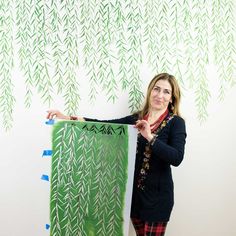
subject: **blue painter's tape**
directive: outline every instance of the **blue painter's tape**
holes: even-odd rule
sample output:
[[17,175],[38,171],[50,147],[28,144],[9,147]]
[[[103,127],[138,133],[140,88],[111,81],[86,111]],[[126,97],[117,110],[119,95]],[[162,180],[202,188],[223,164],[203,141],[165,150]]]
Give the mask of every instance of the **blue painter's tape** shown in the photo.
[[52,154],[52,150],[44,150],[42,156],[51,156]]
[[46,121],[45,124],[50,125],[54,125],[55,121],[54,119],[50,119]]
[[49,176],[47,175],[42,175],[41,178],[42,180],[49,181]]
[[45,225],[46,230],[48,230],[50,227],[50,225],[48,224]]

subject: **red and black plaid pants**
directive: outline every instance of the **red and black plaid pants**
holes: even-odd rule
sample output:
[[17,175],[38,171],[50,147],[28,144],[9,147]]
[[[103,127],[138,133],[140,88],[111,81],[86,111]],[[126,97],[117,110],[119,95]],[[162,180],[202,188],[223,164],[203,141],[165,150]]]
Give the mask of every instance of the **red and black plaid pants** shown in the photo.
[[136,232],[137,236],[164,236],[167,224],[167,222],[149,222],[143,221],[139,219],[135,218],[133,218],[131,219]]

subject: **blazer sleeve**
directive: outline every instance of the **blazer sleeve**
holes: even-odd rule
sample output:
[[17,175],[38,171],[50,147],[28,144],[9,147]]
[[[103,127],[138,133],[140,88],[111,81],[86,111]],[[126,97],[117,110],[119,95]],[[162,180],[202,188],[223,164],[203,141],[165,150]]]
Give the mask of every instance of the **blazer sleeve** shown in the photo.
[[126,124],[130,125],[135,124],[135,123],[137,119],[138,118],[134,115],[130,115],[122,118],[117,119],[105,120],[101,120],[89,118],[84,117],[86,118],[83,118],[86,120],[84,121],[100,122],[108,123],[121,124]]
[[168,142],[168,144],[164,142],[157,138],[153,144],[152,149],[155,156],[166,162],[171,165],[176,166],[180,165],[183,159],[186,140],[186,135],[187,137],[185,123],[183,119],[177,116],[171,121],[170,128]]

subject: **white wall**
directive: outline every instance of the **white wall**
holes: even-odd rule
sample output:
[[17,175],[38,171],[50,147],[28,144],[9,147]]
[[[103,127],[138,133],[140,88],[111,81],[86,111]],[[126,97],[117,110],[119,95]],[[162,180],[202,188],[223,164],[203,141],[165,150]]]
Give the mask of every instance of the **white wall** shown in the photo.
[[[209,116],[206,122],[200,126],[194,105],[194,97],[192,91],[184,91],[184,96],[182,100],[182,113],[186,121],[188,137],[187,138],[185,158],[181,166],[173,169],[173,173],[175,185],[175,205],[171,219],[167,229],[166,236],[198,236],[202,235],[213,236],[234,236],[236,232],[235,226],[236,212],[236,170],[236,160],[234,152],[236,124],[234,120],[236,113],[236,86],[228,91],[224,102],[218,102],[214,93],[217,86],[212,85],[212,99],[209,105]],[[35,95],[31,110],[26,110],[22,102],[24,95],[23,85],[16,69],[14,76],[19,79],[15,86],[15,90],[17,102],[14,112],[14,127],[8,132],[1,131],[0,136],[1,157],[0,168],[0,181],[1,185],[0,208],[1,235],[8,236],[45,236],[50,234],[45,228],[45,224],[49,222],[49,198],[50,188],[49,183],[40,179],[42,174],[50,174],[50,158],[42,158],[42,150],[50,148],[50,127],[44,125],[47,107],[41,104],[40,99]],[[124,97],[115,104],[103,103],[98,97],[95,109],[84,101],[81,108],[83,115],[92,116],[101,118],[105,117],[110,118],[125,115],[128,111]],[[153,77],[145,68],[141,73],[144,79]],[[52,106],[63,109],[63,105],[58,98]],[[214,71],[208,75],[213,80]],[[135,235],[131,227],[130,236]]]

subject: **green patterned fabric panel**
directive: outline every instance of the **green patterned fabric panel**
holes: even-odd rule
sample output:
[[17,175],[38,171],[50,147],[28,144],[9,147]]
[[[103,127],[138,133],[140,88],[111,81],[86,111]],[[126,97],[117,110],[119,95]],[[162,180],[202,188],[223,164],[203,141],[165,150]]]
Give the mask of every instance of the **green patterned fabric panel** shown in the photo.
[[127,125],[108,124],[89,122],[62,121],[55,124],[53,130],[53,150],[51,180],[50,214],[51,226],[51,231],[50,235],[57,236],[65,235],[72,236],[78,235],[85,236],[105,236],[112,235],[119,236],[123,235],[123,214],[127,179],[128,157],[128,132]]

